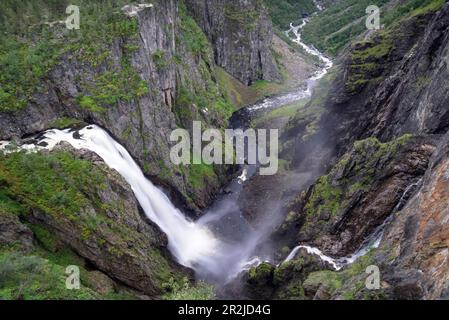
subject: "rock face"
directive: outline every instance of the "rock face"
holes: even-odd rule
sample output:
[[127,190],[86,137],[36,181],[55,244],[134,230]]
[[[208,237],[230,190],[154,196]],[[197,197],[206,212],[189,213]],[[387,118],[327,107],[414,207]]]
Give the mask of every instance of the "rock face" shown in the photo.
[[[289,124],[285,136],[284,154],[296,169],[319,168],[328,173],[301,194],[286,209],[287,218],[274,235],[275,239],[288,247],[300,243],[312,243],[330,256],[341,257],[353,253],[370,234],[390,215],[380,247],[356,263],[339,272],[326,271],[310,274],[302,284],[307,298],[342,299],[429,299],[448,298],[447,204],[448,136],[441,137],[449,130],[449,119],[447,115],[449,76],[447,53],[449,49],[449,4],[445,4],[441,10],[422,12],[404,19],[392,29],[379,32],[351,47],[341,61],[326,91],[319,91],[310,103],[310,107],[321,106],[321,113],[308,118],[298,114]],[[365,268],[371,265],[379,266],[381,273],[381,289],[372,291],[365,289]]]
[[[449,265],[448,258],[449,254],[448,211],[449,195],[448,191],[449,153],[449,138],[447,134],[438,146],[424,178],[422,187],[416,195],[396,217],[387,230],[385,238],[379,251],[384,250],[389,253],[389,263],[383,263],[382,270],[385,274],[384,279],[391,285],[390,292],[391,296],[398,299],[447,299],[449,295]],[[380,253],[376,258],[378,262],[385,261]]]
[[[273,79],[276,75],[269,47],[271,39],[271,27],[259,1],[237,1],[232,8],[248,8],[260,14],[255,19],[256,24],[250,29],[240,28],[237,21],[224,19],[227,27],[217,32],[226,39],[226,45],[212,41],[214,49],[198,26],[188,14],[183,1],[159,0],[152,2],[153,6],[139,7],[130,18],[123,13],[122,19],[128,24],[136,24],[137,30],[132,36],[116,38],[101,48],[106,55],[87,58],[85,50],[66,51],[59,59],[57,64],[42,82],[40,91],[29,98],[27,107],[21,111],[0,113],[0,138],[5,140],[41,131],[56,126],[59,120],[69,118],[97,124],[107,129],[129,151],[155,183],[165,187],[176,201],[185,208],[197,213],[208,204],[223,182],[227,179],[222,170],[193,170],[189,167],[174,166],[169,158],[172,144],[169,139],[172,130],[181,126],[191,130],[192,120],[199,120],[212,127],[225,127],[233,108],[228,102],[216,79],[213,50],[227,57],[218,59],[221,65],[230,65],[229,69],[242,71],[241,77],[250,81],[254,79]],[[227,2],[215,2],[214,11],[223,13],[228,6]],[[201,8],[201,3],[194,2],[192,8]],[[119,91],[123,81],[126,88],[124,93]],[[236,39],[240,39],[240,45],[233,44]],[[251,39],[249,47],[243,43]]]
[[33,234],[31,230],[20,221],[18,216],[11,213],[3,209],[0,209],[0,244],[2,247],[13,246],[18,246],[25,251],[29,251],[33,246]]
[[271,22],[261,0],[250,1],[242,0],[186,0],[188,9],[205,32],[214,48],[214,55],[216,63],[245,84],[250,84],[257,80],[275,81],[280,79],[280,75],[270,49],[273,35]]
[[340,257],[350,255],[360,248],[364,240],[368,238],[376,227],[380,226],[390,215],[410,197],[412,190],[407,189],[419,180],[424,174],[427,168],[429,160],[435,148],[436,138],[430,137],[411,138],[406,136],[393,142],[384,144],[373,138],[356,143],[353,149],[341,159],[328,175],[322,177],[313,185],[293,201],[286,210],[287,218],[277,231],[277,237],[291,239],[285,244],[292,249],[299,243],[308,244],[318,247],[328,255]]
[[[392,30],[387,30],[376,33],[367,40],[357,43],[343,56],[326,93],[316,95],[310,105],[317,104],[325,110],[318,121],[312,125],[318,129],[312,136],[304,128],[311,125],[310,121],[298,121],[298,118],[292,120],[285,138],[290,141],[284,153],[289,154],[295,166],[309,165],[312,152],[320,157],[327,154],[326,159],[341,156],[350,149],[355,141],[371,137],[375,137],[384,142],[391,141],[405,134],[438,134],[446,132],[449,124],[446,114],[449,95],[445,89],[448,85],[449,73],[447,66],[449,6],[447,4],[437,13],[428,12],[405,19]],[[302,139],[306,134],[308,139]]]

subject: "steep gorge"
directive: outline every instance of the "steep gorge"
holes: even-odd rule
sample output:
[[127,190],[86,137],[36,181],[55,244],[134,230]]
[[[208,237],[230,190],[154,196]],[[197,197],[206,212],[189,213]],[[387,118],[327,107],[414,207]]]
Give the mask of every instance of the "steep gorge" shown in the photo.
[[[267,13],[261,1],[186,0],[182,1],[155,1],[153,8],[144,8],[131,18],[119,12],[131,29],[92,51],[82,46],[63,51],[58,61],[44,77],[40,90],[29,97],[25,106],[14,111],[2,106],[0,117],[0,139],[23,143],[43,144],[42,136],[31,136],[53,127],[80,129],[90,122],[100,125],[130,153],[149,180],[163,188],[175,205],[195,218],[205,213],[204,220],[181,220],[201,232],[203,223],[215,231],[215,236],[226,233],[223,215],[234,233],[245,233],[238,253],[232,245],[215,272],[223,274],[230,272],[235,261],[249,263],[237,266],[242,273],[218,291],[222,297],[266,299],[436,299],[448,296],[447,265],[448,250],[446,218],[448,102],[449,5],[439,1],[412,1],[411,9],[379,31],[357,34],[359,41],[345,45],[336,60],[337,64],[318,84],[309,82],[305,88],[267,99],[235,113],[236,92],[281,85],[287,76],[273,44],[284,36],[289,53],[303,52],[283,35],[274,36]],[[76,298],[133,297],[161,297],[188,285],[193,272],[174,262],[173,254],[184,265],[200,270],[199,266],[183,262],[168,243],[173,234],[147,220],[127,183],[92,153],[61,144],[52,152],[0,154],[0,243],[7,248],[0,253],[0,260],[21,266],[41,255],[50,260],[33,262],[38,266],[47,265],[57,269],[60,276],[67,261],[83,265],[83,274],[90,279]],[[221,190],[232,178],[235,168],[205,166],[173,166],[169,158],[171,130],[181,126],[189,129],[193,119],[224,130],[232,114],[239,124],[280,128],[282,134],[281,171],[273,177],[252,176],[236,191],[230,187]],[[372,291],[365,288],[366,268],[371,265],[379,266],[382,276],[381,289]],[[300,59],[318,64],[305,68],[318,80],[315,69],[327,71],[333,64],[322,55],[321,62],[303,55]],[[36,292],[19,293],[13,290],[1,292],[11,298],[32,297]],[[348,2],[320,1],[331,11]],[[204,211],[220,193],[217,216],[211,215],[216,206]],[[312,25],[327,14],[325,10],[309,17]],[[69,133],[76,142],[88,128]],[[304,41],[293,25],[289,35],[295,34],[300,45]],[[340,269],[328,262],[345,260]],[[105,97],[105,90],[114,92],[114,97]]]
[[[316,169],[327,173],[284,207],[285,219],[273,236],[283,258],[300,243],[304,246],[291,261],[276,267],[265,264],[253,270],[247,281],[257,288],[253,295],[286,296],[309,299],[433,299],[446,297],[447,282],[444,271],[447,267],[443,216],[440,210],[429,210],[427,206],[444,203],[444,196],[436,195],[442,187],[442,180],[437,180],[442,171],[435,171],[439,160],[440,170],[444,165],[444,150],[447,121],[445,115],[448,103],[447,87],[448,5],[439,0],[409,13],[386,29],[379,31],[352,45],[343,53],[324,94],[318,90],[304,110],[315,108],[315,113],[307,114],[302,110],[293,117],[285,130],[285,145],[283,155],[290,162],[290,170],[300,171]],[[368,244],[366,255],[337,273],[330,264],[324,268],[319,263],[310,265],[308,245],[319,248],[322,254],[335,258],[349,257]],[[379,291],[365,289],[365,268],[370,265],[379,266],[383,282]],[[375,245],[366,242],[381,226],[383,230],[380,242]]]

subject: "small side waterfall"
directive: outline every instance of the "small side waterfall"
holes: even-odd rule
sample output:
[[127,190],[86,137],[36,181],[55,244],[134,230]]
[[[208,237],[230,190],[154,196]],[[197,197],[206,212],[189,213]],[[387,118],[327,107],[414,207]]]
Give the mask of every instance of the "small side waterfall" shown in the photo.
[[410,198],[411,195],[421,183],[423,179],[421,179],[414,183],[413,183],[406,188],[392,212],[382,224],[376,228],[372,234],[363,242],[359,250],[350,256],[339,258],[333,258],[326,255],[320,250],[317,248],[305,245],[300,245],[294,248],[284,261],[280,264],[293,260],[301,249],[305,249],[309,254],[318,256],[323,261],[328,263],[337,271],[341,270],[344,267],[353,263],[370,252],[370,250],[378,248],[383,238],[385,228],[393,219],[395,214],[399,212]]

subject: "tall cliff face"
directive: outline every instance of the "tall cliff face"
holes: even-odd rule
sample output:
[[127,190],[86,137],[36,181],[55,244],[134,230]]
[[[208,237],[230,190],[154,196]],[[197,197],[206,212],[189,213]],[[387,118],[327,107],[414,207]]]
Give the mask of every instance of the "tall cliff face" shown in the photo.
[[[0,107],[0,138],[9,139],[41,131],[53,127],[64,127],[77,121],[94,122],[104,127],[126,147],[153,180],[160,185],[165,186],[184,207],[197,212],[208,204],[225,179],[223,169],[206,166],[174,166],[170,160],[170,132],[180,126],[189,129],[193,120],[200,120],[212,127],[224,127],[234,108],[217,82],[216,67],[213,52],[219,53],[218,62],[247,83],[257,79],[276,79],[277,73],[270,51],[271,27],[259,1],[235,2],[232,6],[224,1],[211,3],[206,6],[220,13],[238,9],[258,13],[251,25],[244,27],[239,19],[221,17],[213,23],[215,29],[204,26],[212,42],[212,46],[203,32],[189,15],[183,1],[168,0],[153,1],[153,7],[136,8],[135,15],[115,7],[112,17],[117,20],[110,30],[100,24],[97,28],[105,32],[97,43],[89,37],[86,41],[81,37],[79,42],[67,33],[63,25],[52,24],[50,31],[57,41],[65,39],[69,45],[61,44],[61,54],[55,58],[56,63],[40,82],[39,88],[25,99],[25,107],[13,110],[8,106]],[[199,9],[201,3],[187,3],[189,9]],[[216,40],[212,34],[220,36],[221,40]]]
[[[290,248],[301,243],[309,243],[322,249],[326,254],[336,257],[348,256],[360,248],[364,240],[372,236],[377,228],[386,222],[384,237],[378,249],[374,249],[363,258],[339,272],[326,271],[312,272],[301,284],[306,299],[369,299],[373,298],[430,299],[447,297],[447,241],[445,211],[447,200],[445,195],[447,158],[447,136],[442,137],[448,130],[447,106],[449,102],[447,56],[449,49],[449,5],[436,1],[433,9],[417,11],[390,28],[381,31],[364,41],[356,43],[342,58],[342,63],[331,78],[331,85],[325,90],[319,90],[308,107],[322,106],[321,111],[307,117],[299,114],[291,121],[285,137],[288,141],[284,147],[284,154],[288,155],[298,170],[315,166],[317,161],[327,173],[286,207],[287,217],[275,235]],[[364,285],[366,278],[364,271],[370,265],[377,265],[381,270],[382,288],[376,291],[367,290]],[[283,286],[294,284],[287,279]],[[284,272],[278,268],[275,272]]]
[[[449,47],[448,24],[449,7],[445,5],[438,13],[433,10],[422,11],[403,20],[394,27],[378,32],[366,40],[356,43],[341,59],[341,64],[325,95],[315,97],[311,104],[319,104],[325,111],[320,115],[321,119],[314,124],[320,129],[306,139],[302,139],[302,133],[309,120],[299,121],[298,117],[291,122],[290,131],[287,135],[297,147],[297,156],[305,145],[325,145],[340,155],[352,147],[353,142],[370,137],[376,137],[385,142],[393,140],[405,134],[437,134],[446,132],[449,124],[446,106],[449,102],[449,95],[447,91],[449,71],[447,59]],[[299,155],[296,160],[301,161]]]
[[245,84],[250,84],[257,80],[277,81],[281,78],[270,49],[273,35],[271,22],[261,0],[248,1],[244,0],[233,0],[229,1],[219,0],[186,0],[188,9],[204,31],[214,48],[214,55],[216,63]]

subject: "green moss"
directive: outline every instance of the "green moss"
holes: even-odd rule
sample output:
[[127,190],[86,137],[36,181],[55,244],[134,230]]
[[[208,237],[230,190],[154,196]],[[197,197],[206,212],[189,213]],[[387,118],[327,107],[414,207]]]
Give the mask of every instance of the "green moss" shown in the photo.
[[263,263],[259,265],[259,266],[251,268],[248,273],[250,281],[258,281],[262,279],[270,278],[274,270],[274,268],[271,264],[267,263]]
[[153,52],[152,58],[155,63],[158,70],[162,70],[166,68],[169,64],[169,62],[166,58],[165,56],[165,52],[161,50],[157,50],[154,54]]
[[120,101],[125,101],[129,102],[141,97],[149,92],[148,86],[144,80],[142,80],[135,70],[125,61],[122,66],[121,70],[117,71],[107,71],[97,76],[92,83],[84,84],[85,90],[89,92],[89,96],[83,95],[77,98],[78,102],[81,107],[90,111],[100,113],[106,111],[108,107],[114,106]]
[[[126,0],[112,1],[94,1],[86,0],[68,1],[26,0],[22,1],[6,0],[2,2],[2,9],[0,13],[0,29],[2,33],[0,40],[0,67],[2,71],[0,75],[0,112],[15,112],[23,109],[32,95],[37,92],[44,91],[43,80],[58,62],[61,55],[66,52],[73,53],[82,60],[96,66],[104,62],[109,56],[110,50],[108,46],[118,38],[136,38],[138,29],[137,19],[128,19],[120,10],[123,5],[127,4]],[[67,19],[65,8],[70,4],[78,5],[80,9],[81,23],[81,30],[70,31],[60,24],[50,27],[48,23]]]
[[10,198],[6,193],[7,191],[5,190],[8,185],[8,183],[6,179],[2,181],[2,177],[0,173],[0,215],[5,214],[9,214],[18,215],[24,211],[23,207],[15,201]]
[[189,185],[198,190],[203,190],[207,183],[205,182],[213,180],[217,178],[216,174],[212,165],[200,164],[193,164],[186,168],[189,168],[186,170],[184,170],[187,175]]
[[356,43],[351,53],[351,63],[348,70],[348,76],[345,84],[346,90],[350,93],[358,93],[363,87],[369,83],[375,83],[380,80],[382,80],[382,74],[385,69],[388,69],[388,57],[393,49],[393,36],[388,32],[381,31],[373,39]]
[[309,275],[304,284],[306,286],[318,286],[323,285],[327,287],[331,294],[343,286],[343,277],[339,273],[331,271],[317,271],[319,272],[314,272]]
[[82,121],[77,119],[65,117],[61,117],[54,120],[49,124],[49,127],[53,128],[62,129],[77,127],[85,125],[86,124]]
[[204,282],[200,282],[193,286],[190,283],[186,278],[180,283],[172,278],[165,284],[165,288],[171,293],[169,293],[163,296],[163,300],[214,300],[215,298],[214,287]]
[[32,224],[28,224],[29,227],[33,232],[36,239],[42,247],[51,252],[55,252],[57,251],[58,241],[56,235],[52,233],[45,228],[41,226]]
[[[363,43],[364,47],[363,49],[356,49],[351,52],[352,59],[358,62],[360,67],[363,67],[364,70],[371,70],[376,66],[371,63],[371,64],[364,63],[369,60],[376,60],[387,57],[391,51],[393,47],[391,37],[387,34],[382,32],[382,36],[375,42],[367,41]],[[360,46],[362,43],[359,43]]]
[[186,6],[183,2],[179,2],[179,13],[181,21],[181,35],[183,43],[184,43],[189,51],[195,55],[200,56],[209,61],[212,56],[212,51],[208,40],[205,34],[197,24],[193,18],[188,15]]
[[307,215],[319,215],[325,212],[334,215],[338,212],[342,204],[343,191],[340,187],[332,186],[330,180],[330,176],[322,176],[315,185],[313,189],[312,194],[309,199],[305,207],[305,211]]

